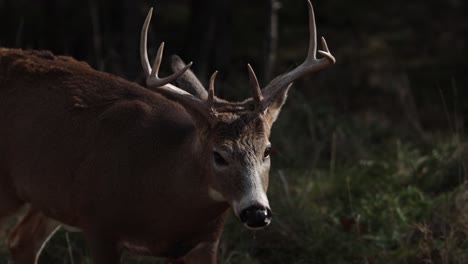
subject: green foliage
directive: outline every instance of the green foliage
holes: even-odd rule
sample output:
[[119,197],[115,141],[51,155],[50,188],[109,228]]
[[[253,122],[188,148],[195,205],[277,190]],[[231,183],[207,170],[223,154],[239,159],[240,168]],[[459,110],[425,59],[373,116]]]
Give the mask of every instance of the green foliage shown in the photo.
[[[441,263],[436,255],[444,254],[451,261],[446,263],[462,263],[466,256],[465,234],[458,237],[434,236],[434,232],[440,232],[432,221],[433,216],[439,196],[435,196],[421,189],[427,184],[405,184],[415,176],[414,171],[402,173],[401,160],[396,159],[392,161],[376,161],[340,169],[333,177],[322,171],[303,173],[296,171],[273,172],[271,194],[274,213],[274,223],[265,231],[254,233],[243,230],[234,218],[227,226],[223,242],[225,247],[236,254],[236,261],[229,262],[230,255],[226,253],[221,255],[229,256],[220,263],[381,263],[418,263],[426,260]],[[446,221],[447,229],[455,228],[456,224]],[[445,164],[439,164],[439,170],[434,173],[443,173]],[[402,155],[412,155],[413,149],[408,149]],[[280,175],[288,178],[286,186]],[[426,159],[435,158],[431,153]]]
[[[468,255],[465,229],[455,220],[461,217],[451,212],[457,187],[466,179],[466,146],[455,136],[440,139],[434,135],[432,147],[418,146],[399,137],[406,138],[403,134],[398,134],[381,123],[364,123],[358,120],[347,120],[326,110],[322,115],[320,107],[315,112],[300,104],[295,104],[298,109],[287,109],[278,124],[280,132],[288,131],[288,140],[283,137],[278,139],[283,169],[272,171],[270,197],[274,212],[274,223],[264,231],[254,232],[245,230],[233,216],[226,228],[220,252],[220,263],[465,263]],[[316,131],[325,143],[314,140],[312,131]],[[301,125],[294,125],[289,115],[295,115],[295,121]],[[285,160],[282,156],[294,156],[294,160]],[[318,156],[312,163],[310,157]],[[343,155],[355,151],[354,155]]]

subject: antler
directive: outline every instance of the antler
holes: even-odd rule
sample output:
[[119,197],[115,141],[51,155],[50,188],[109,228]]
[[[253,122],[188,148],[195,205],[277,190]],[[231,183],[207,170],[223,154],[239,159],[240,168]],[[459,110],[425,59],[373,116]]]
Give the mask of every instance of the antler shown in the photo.
[[208,97],[206,101],[206,103],[207,107],[213,110],[214,104],[214,96],[215,98],[214,91],[214,87],[215,79],[217,75],[218,71],[215,71],[210,78],[209,88],[208,93]]
[[[192,94],[196,97],[202,100],[206,100],[208,98],[208,94],[207,90],[193,72],[189,69],[177,79],[175,80],[180,88]],[[185,62],[177,55],[173,55],[171,60],[171,67],[174,73],[181,70],[186,66]]]
[[187,92],[169,83],[173,81],[182,75],[186,71],[192,66],[192,61],[188,64],[181,70],[176,72],[169,76],[162,78],[158,77],[159,69],[161,64],[164,46],[164,42],[159,46],[155,60],[152,69],[150,65],[147,52],[147,36],[148,32],[149,24],[151,20],[153,8],[152,7],[149,11],[144,23],[141,33],[140,46],[140,57],[142,66],[147,77],[146,81],[147,87],[151,88],[160,87],[164,87],[173,90],[178,93],[187,94]]
[[258,82],[258,80],[253,69],[249,63],[248,65],[249,77],[249,81],[251,90],[255,104],[256,109],[257,108],[261,107],[262,102],[263,98],[262,92]]
[[291,71],[277,77],[268,84],[263,90],[263,96],[265,97],[262,101],[262,108],[266,109],[276,94],[284,89],[287,89],[288,85],[295,81],[297,79],[307,74],[321,70],[335,63],[336,60],[329,50],[326,42],[323,36],[321,39],[323,50],[318,50],[318,53],[324,56],[324,58],[318,59],[316,58],[317,52],[317,36],[314,12],[310,0],[308,0],[309,24],[309,35],[310,33],[308,53],[307,57],[303,63]]
[[189,112],[193,113],[194,111],[203,116],[205,120],[211,125],[215,124],[216,120],[212,117],[215,115],[214,106],[215,97],[214,94],[214,84],[217,73],[217,71],[212,74],[210,81],[210,85],[206,100],[198,98],[182,89],[170,84],[170,82],[176,79],[185,73],[191,66],[193,62],[191,62],[171,75],[164,78],[159,78],[158,74],[162,58],[164,43],[161,44],[157,52],[153,68],[150,67],[147,52],[147,37],[148,29],[152,14],[153,7],[151,8],[145,20],[141,33],[140,52],[141,62],[144,70],[147,77],[146,82],[148,88],[157,88],[158,91],[173,98],[181,104]]

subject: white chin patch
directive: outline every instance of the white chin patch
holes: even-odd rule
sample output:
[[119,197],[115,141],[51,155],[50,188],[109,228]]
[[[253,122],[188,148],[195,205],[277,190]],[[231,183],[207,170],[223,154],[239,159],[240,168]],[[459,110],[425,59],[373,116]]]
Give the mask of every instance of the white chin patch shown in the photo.
[[209,197],[215,201],[221,202],[225,202],[226,200],[222,194],[218,191],[210,187],[208,190],[208,193]]

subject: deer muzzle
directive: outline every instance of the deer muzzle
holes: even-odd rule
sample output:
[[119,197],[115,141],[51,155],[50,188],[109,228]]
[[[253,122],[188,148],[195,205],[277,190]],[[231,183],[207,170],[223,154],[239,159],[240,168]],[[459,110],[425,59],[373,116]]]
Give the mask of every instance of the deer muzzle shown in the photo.
[[240,219],[245,226],[252,229],[262,228],[270,224],[271,223],[272,215],[271,209],[267,207],[255,205],[249,207],[241,212],[239,216]]

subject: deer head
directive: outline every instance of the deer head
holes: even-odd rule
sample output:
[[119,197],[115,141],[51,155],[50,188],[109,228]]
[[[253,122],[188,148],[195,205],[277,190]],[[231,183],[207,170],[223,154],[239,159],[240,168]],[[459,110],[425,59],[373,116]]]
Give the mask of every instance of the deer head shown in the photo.
[[[152,8],[148,14],[141,33],[140,53],[142,65],[147,77],[146,82],[148,87],[165,95],[180,103],[193,119],[198,132],[197,147],[194,151],[194,155],[201,155],[205,162],[204,167],[210,182],[209,191],[210,195],[214,200],[226,202],[232,206],[237,217],[249,228],[262,228],[270,223],[272,214],[266,194],[269,176],[271,144],[269,140],[271,128],[277,117],[287,97],[287,93],[294,81],[302,76],[325,68],[335,63],[335,58],[331,55],[324,38],[320,39],[324,50],[317,51],[317,36],[313,8],[308,0],[310,36],[308,54],[304,62],[294,69],[273,79],[267,86],[261,89],[251,65],[247,65],[250,82],[251,97],[241,102],[231,102],[215,97],[215,85],[216,71],[210,78],[209,89],[205,90],[193,73],[189,69],[192,63],[186,65],[177,57],[172,65],[176,72],[166,78],[159,78],[158,74],[162,58],[164,42],[159,47],[153,67],[150,66],[147,54],[147,34],[152,12]],[[169,83],[180,77],[192,86],[195,96]],[[316,58],[317,53],[323,55],[321,59]]]

